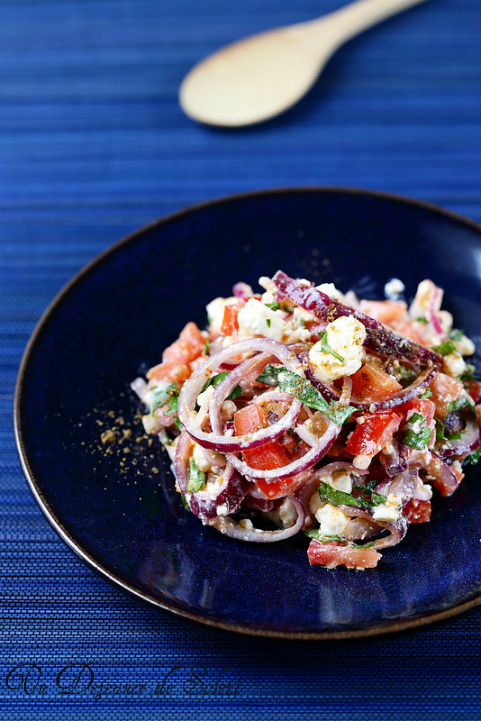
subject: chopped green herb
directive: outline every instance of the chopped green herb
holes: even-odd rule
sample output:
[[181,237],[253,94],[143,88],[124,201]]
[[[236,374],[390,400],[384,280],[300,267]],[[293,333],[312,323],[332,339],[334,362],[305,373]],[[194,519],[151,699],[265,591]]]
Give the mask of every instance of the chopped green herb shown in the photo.
[[269,328],[271,327],[271,319],[266,319],[266,323]]
[[409,419],[407,422],[409,424],[413,424],[419,421],[423,423],[425,423],[426,419],[422,414],[415,412]]
[[271,303],[265,303],[264,305],[273,311],[276,311],[280,309],[281,307],[280,303],[278,302],[273,302]]
[[321,411],[335,423],[339,425],[346,422],[349,418],[357,409],[348,405],[332,402],[329,404],[309,381],[290,371],[283,367],[275,366],[268,364],[264,370],[256,379],[256,381],[267,385],[278,386],[281,391],[292,395],[313,409]]
[[180,394],[175,384],[171,384],[165,388],[159,387],[152,389],[153,397],[152,407],[151,411],[152,415],[157,408],[161,407],[166,404],[169,398],[173,400],[175,398]]
[[185,510],[190,511],[189,507],[185,498],[184,494],[181,491],[181,497],[182,503],[185,509]]
[[450,354],[456,350],[454,345],[452,341],[449,340],[444,342],[437,346],[433,347],[433,351],[443,356]]
[[463,339],[464,335],[464,334],[461,330],[452,328],[449,332],[448,335],[451,340],[455,342],[459,342]]
[[430,388],[426,388],[426,389],[423,394],[419,396],[419,399],[426,399],[432,397],[432,390],[431,392]]
[[295,318],[295,326],[299,328],[299,327],[305,329],[306,327],[305,322],[303,318],[298,316],[298,317]]
[[[353,495],[334,489],[328,483],[321,482],[318,491],[321,501],[328,501],[333,506],[345,505],[350,506],[354,506],[364,508],[371,508],[379,504],[378,503],[362,498],[353,496]],[[382,497],[384,499],[382,502],[386,499]]]
[[326,543],[338,541],[343,542],[348,546],[352,548],[359,549],[369,548],[374,545],[374,541],[370,542],[366,544],[357,544],[352,542],[346,541],[346,539],[340,536],[322,536],[319,529],[311,529],[305,533],[310,538],[316,540],[321,543]]
[[241,396],[243,392],[241,387],[240,385],[236,385],[228,396],[227,396],[226,400],[233,400],[236,398]]
[[448,405],[448,413],[458,411],[463,408],[467,406],[471,406],[468,400],[464,395],[463,397],[456,399],[458,400],[451,401]]
[[445,441],[449,440],[448,439],[445,435],[445,428],[444,424],[440,420],[436,418],[435,420],[436,426],[436,440]]
[[181,422],[178,417],[174,417],[174,422],[178,429],[181,431],[183,430],[183,426]]
[[431,430],[425,426],[417,435],[413,430],[409,429],[404,432],[401,438],[402,443],[413,448],[417,450],[425,450],[430,439],[431,434]]
[[424,317],[421,316],[416,319],[418,323],[419,322],[426,324],[428,323],[428,320]]
[[209,353],[210,342],[211,341],[207,340],[204,347],[204,355],[208,355]]
[[477,379],[475,375],[476,371],[476,369],[474,365],[466,363],[466,371],[460,375],[460,380],[463,381],[476,381]]
[[327,341],[327,332],[325,331],[320,334],[321,348],[321,352],[327,353],[332,355],[338,360],[342,363],[344,363],[345,359],[333,349],[329,345]]
[[189,481],[186,490],[188,492],[197,492],[205,485],[206,479],[205,475],[197,466],[195,462],[193,457],[190,457],[189,462],[189,470],[188,475]]
[[480,461],[481,457],[481,444],[476,451],[475,451],[466,458],[463,463],[464,464],[468,463],[472,465],[475,465]]
[[404,387],[411,384],[415,380],[416,376],[415,371],[399,363],[397,370],[401,379],[402,383]]

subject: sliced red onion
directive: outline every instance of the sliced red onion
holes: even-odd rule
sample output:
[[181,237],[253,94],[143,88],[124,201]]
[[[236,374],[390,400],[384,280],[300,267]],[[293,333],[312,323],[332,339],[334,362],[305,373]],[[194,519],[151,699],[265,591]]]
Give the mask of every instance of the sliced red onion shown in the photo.
[[208,525],[212,526],[222,533],[232,538],[246,542],[267,543],[282,541],[295,535],[302,529],[304,523],[305,515],[303,507],[299,500],[293,496],[289,496],[289,498],[294,505],[298,515],[295,523],[289,528],[276,531],[266,531],[258,529],[245,529],[230,517],[218,517],[208,522]]
[[360,477],[369,473],[369,470],[365,470],[359,469],[349,462],[335,461],[321,468],[316,472],[316,476],[319,482],[326,476],[341,470],[344,470]]
[[365,346],[383,355],[389,355],[395,353],[405,359],[422,365],[430,365],[441,366],[442,358],[438,354],[407,338],[398,335],[373,318],[339,302],[313,287],[300,284],[297,280],[291,278],[279,270],[272,279],[278,290],[296,304],[325,321],[330,322],[340,317],[347,316],[353,316],[363,324],[366,329],[366,334]]
[[435,452],[432,452],[432,462],[430,463],[429,472],[432,477],[430,481],[442,497],[449,497],[457,489],[459,482],[454,475],[449,467]]
[[428,313],[429,319],[436,333],[441,336],[445,337],[445,335],[436,312],[437,301],[438,301],[441,292],[440,289],[435,286],[431,296],[428,309]]
[[[233,356],[239,356],[256,351],[263,355],[248,360],[255,365],[274,355],[286,368],[304,377],[302,367],[294,353],[286,345],[264,338],[255,338],[237,342],[218,352],[206,360],[183,385],[178,402],[178,416],[186,431],[202,446],[220,452],[230,452],[250,448],[254,448],[276,439],[292,426],[300,411],[302,405],[300,401],[294,399],[289,410],[278,423],[250,434],[234,437],[224,436],[220,426],[211,433],[201,430],[196,424],[196,415],[194,410],[198,396],[206,382],[219,367]],[[235,369],[216,387],[211,406],[211,423],[219,416],[221,401],[238,382],[244,371],[242,364]]]
[[250,401],[250,403],[256,403],[258,404],[266,402],[287,402],[291,403],[293,398],[290,394],[276,390],[271,391],[266,391],[257,396]]
[[233,289],[233,294],[237,297],[245,300],[254,296],[253,291],[251,287],[247,284],[243,282],[239,282],[234,285],[232,291]]
[[459,439],[450,441],[443,442],[441,446],[436,449],[436,454],[442,459],[454,456],[464,456],[473,452],[478,448],[481,442],[480,429],[479,425],[474,418],[469,417]]
[[223,480],[214,496],[206,491],[198,491],[194,493],[187,491],[188,479],[189,459],[193,452],[194,444],[186,432],[182,431],[177,444],[174,466],[174,470],[178,485],[184,496],[191,512],[204,521],[210,520],[218,515],[220,508],[224,515],[237,512],[250,486],[249,481],[238,474],[232,467],[228,466],[223,473]]
[[391,478],[406,470],[408,466],[408,458],[406,452],[406,446],[398,441],[393,437],[390,442],[392,446],[392,452],[387,454],[382,451],[378,457],[381,464],[384,468],[388,476]]
[[[351,397],[350,405],[354,406],[365,412],[375,412],[387,410],[393,408],[421,395],[425,389],[431,382],[439,370],[439,366],[430,366],[421,372],[414,382],[409,386],[399,391],[388,399],[382,401],[366,402],[357,401],[356,399]],[[328,384],[322,381],[316,373],[308,359],[307,354],[304,352],[299,354],[299,359],[303,362],[305,374],[308,379],[328,402],[334,401],[341,402],[341,390],[333,384]]]
[[242,474],[250,478],[262,478],[268,483],[283,479],[288,477],[295,476],[316,464],[325,454],[334,442],[338,435],[341,427],[335,424],[325,417],[328,426],[322,437],[318,439],[317,445],[300,458],[281,468],[266,470],[259,470],[251,467],[246,462],[242,461],[232,454],[227,455],[228,462]]
[[376,524],[379,528],[388,530],[390,535],[379,539],[375,541],[372,547],[376,549],[380,549],[390,547],[398,544],[406,535],[409,524],[405,516],[401,515],[395,523],[389,523],[382,521],[372,519],[372,512],[357,507],[345,506],[340,506],[340,508],[346,516],[361,518]]
[[406,469],[392,478],[386,479],[378,484],[375,489],[375,492],[386,496],[391,493],[399,497],[404,505],[411,499],[419,477],[417,470]]
[[242,503],[242,508],[248,508],[268,512],[274,509],[274,501],[266,497],[258,487],[254,483],[250,483],[248,491]]

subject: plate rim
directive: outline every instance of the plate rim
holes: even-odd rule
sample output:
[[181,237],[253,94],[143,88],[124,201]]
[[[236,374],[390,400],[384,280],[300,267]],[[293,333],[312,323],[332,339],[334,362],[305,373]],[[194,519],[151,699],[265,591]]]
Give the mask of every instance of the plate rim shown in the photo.
[[121,238],[97,255],[77,272],[58,292],[41,315],[31,334],[22,356],[15,385],[13,404],[13,423],[16,446],[22,470],[35,501],[52,528],[68,547],[90,568],[112,585],[142,603],[185,620],[213,629],[261,638],[274,638],[288,640],[326,641],[371,638],[418,629],[431,624],[444,621],[474,609],[481,605],[481,592],[473,597],[447,609],[428,612],[408,619],[391,621],[359,629],[336,631],[286,631],[256,628],[244,625],[201,616],[193,612],[172,606],[167,599],[161,600],[132,586],[98,562],[95,558],[85,551],[56,517],[45,498],[30,466],[23,440],[21,411],[23,382],[35,344],[57,308],[63,301],[72,287],[113,253],[155,227],[163,225],[196,211],[209,207],[238,200],[275,194],[294,194],[301,193],[362,195],[396,202],[426,209],[468,226],[481,234],[481,224],[467,217],[429,202],[393,193],[352,187],[307,185],[261,189],[231,194],[193,204],[163,216],[141,227]]

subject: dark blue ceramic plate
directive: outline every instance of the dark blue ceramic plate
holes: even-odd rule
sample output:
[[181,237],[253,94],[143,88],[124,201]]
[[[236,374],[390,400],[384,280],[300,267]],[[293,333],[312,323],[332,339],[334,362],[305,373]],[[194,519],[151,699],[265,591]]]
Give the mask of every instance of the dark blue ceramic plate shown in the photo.
[[[270,191],[237,196],[188,209],[153,224],[118,243],[83,270],[55,300],[41,320],[26,351],[18,379],[15,414],[18,445],[25,473],[35,498],[55,530],[83,560],[122,589],[159,608],[219,628],[258,635],[318,639],[362,636],[415,627],[472,608],[481,601],[481,494],[479,471],[471,469],[454,497],[435,501],[431,524],[411,527],[404,543],[385,552],[377,570],[362,573],[309,567],[304,537],[273,545],[245,544],[226,538],[182,509],[166,455],[159,445],[144,440],[129,382],[160,359],[163,348],[174,340],[188,319],[205,326],[205,304],[217,295],[228,296],[232,285],[240,279],[255,285],[258,277],[282,269],[291,275],[334,282],[342,289],[354,288],[364,297],[382,298],[384,282],[395,276],[404,280],[409,298],[422,278],[429,277],[445,289],[445,305],[454,315],[456,324],[481,345],[481,228],[470,221],[425,204],[385,195],[358,191],[314,188]],[[117,442],[104,446],[100,434],[116,428]]]

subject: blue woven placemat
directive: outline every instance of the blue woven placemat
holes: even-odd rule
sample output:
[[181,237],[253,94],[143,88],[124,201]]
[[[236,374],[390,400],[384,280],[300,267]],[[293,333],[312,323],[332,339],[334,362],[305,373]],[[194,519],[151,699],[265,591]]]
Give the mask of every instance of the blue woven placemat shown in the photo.
[[39,512],[24,482],[15,450],[11,421],[13,388],[21,354],[40,313],[65,282],[90,259],[120,237],[163,214],[200,200],[255,188],[309,184],[363,187],[400,193],[428,200],[480,220],[481,88],[479,33],[481,6],[477,0],[431,0],[355,39],[330,62],[319,85],[296,108],[268,124],[240,131],[224,131],[198,126],[180,113],[176,94],[182,77],[194,62],[230,40],[273,26],[305,20],[341,6],[339,0],[245,0],[237,5],[214,0],[4,0],[0,8],[0,497],[1,610],[0,623],[0,718],[10,721],[65,719],[231,719],[236,718],[297,719],[481,719],[479,640],[481,612],[407,636],[347,643],[311,644],[261,640],[226,635],[190,625],[137,604],[95,576],[60,541]]

